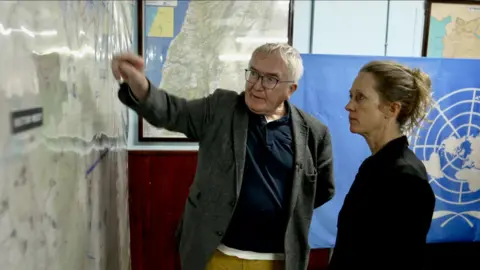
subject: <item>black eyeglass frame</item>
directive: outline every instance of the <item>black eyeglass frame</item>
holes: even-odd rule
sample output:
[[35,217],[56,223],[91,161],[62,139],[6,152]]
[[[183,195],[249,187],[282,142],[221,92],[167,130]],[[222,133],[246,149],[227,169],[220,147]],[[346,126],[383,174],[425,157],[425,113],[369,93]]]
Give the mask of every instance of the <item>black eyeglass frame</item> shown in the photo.
[[[280,80],[274,77],[267,75],[263,75],[258,72],[254,70],[249,69],[245,69],[245,80],[250,83],[255,84],[260,78],[262,86],[266,89],[271,90],[275,89],[278,84],[281,83],[294,83],[294,81],[290,80]],[[272,88],[272,86],[267,86],[266,87],[264,78],[266,77],[275,81],[275,83]],[[251,72],[256,72],[254,73],[258,74],[258,78],[255,79],[255,81],[251,81],[249,80]]]

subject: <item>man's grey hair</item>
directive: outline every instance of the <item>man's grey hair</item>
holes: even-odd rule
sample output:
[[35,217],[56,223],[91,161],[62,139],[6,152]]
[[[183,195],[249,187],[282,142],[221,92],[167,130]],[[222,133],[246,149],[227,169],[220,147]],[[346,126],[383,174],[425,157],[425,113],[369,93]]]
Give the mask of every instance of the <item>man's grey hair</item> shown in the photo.
[[290,45],[286,43],[267,43],[262,45],[255,49],[252,55],[253,56],[258,53],[263,53],[270,54],[278,52],[284,61],[289,71],[289,75],[290,79],[296,83],[300,80],[302,76],[304,71],[303,62],[299,52],[294,48]]

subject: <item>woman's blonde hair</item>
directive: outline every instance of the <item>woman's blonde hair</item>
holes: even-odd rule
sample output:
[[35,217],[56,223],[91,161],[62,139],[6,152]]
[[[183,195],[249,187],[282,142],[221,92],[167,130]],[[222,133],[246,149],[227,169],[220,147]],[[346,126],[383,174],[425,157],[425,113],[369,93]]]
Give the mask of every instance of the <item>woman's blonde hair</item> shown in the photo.
[[360,72],[364,72],[372,74],[377,82],[375,88],[384,102],[399,102],[401,105],[401,109],[397,119],[402,132],[410,132],[417,127],[424,119],[432,101],[431,94],[431,81],[429,75],[417,68],[411,69],[404,65],[391,61],[373,61],[363,66]]

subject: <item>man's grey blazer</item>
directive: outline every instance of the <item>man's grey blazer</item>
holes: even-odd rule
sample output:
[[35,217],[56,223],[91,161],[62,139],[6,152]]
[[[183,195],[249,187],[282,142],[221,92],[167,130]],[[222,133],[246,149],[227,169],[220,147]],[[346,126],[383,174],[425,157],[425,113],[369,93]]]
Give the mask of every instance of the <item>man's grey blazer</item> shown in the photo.
[[[140,103],[134,98],[128,85],[122,84],[118,94],[121,101],[154,126],[172,131],[183,133],[188,137],[199,141],[198,163],[194,181],[191,186],[181,222],[178,229],[179,251],[183,270],[203,270],[221,241],[233,214],[242,183],[246,148],[248,125],[248,109],[244,100],[244,93],[239,94],[233,91],[218,89],[212,94],[204,98],[188,101],[151,86],[146,99]],[[294,154],[294,170],[292,194],[289,211],[289,220],[285,237],[285,265],[287,270],[301,270],[307,268],[309,253],[308,236],[313,210],[331,199],[334,193],[333,176],[332,149],[328,128],[316,119],[287,102],[290,108],[293,128]]]

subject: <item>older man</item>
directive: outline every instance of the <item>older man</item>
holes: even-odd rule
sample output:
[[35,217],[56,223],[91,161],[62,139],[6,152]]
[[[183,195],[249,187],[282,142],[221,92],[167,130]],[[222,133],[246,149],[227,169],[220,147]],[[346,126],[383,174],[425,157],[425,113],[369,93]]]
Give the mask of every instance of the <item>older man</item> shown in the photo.
[[256,49],[245,72],[245,91],[239,94],[231,90],[218,89],[212,94],[204,98],[190,101],[170,94],[151,85],[143,73],[143,61],[139,56],[128,54],[117,55],[112,62],[112,71],[116,78],[125,80],[119,91],[119,99],[153,125],[184,134],[188,137],[199,141],[198,165],[194,181],[191,186],[178,233],[181,262],[183,270],[213,269],[278,269],[297,270],[306,269],[309,255],[308,234],[313,210],[331,199],[334,193],[332,169],[332,149],[328,129],[321,122],[292,105],[288,100],[297,88],[297,84],[303,73],[303,64],[299,53],[288,44],[265,44]]

